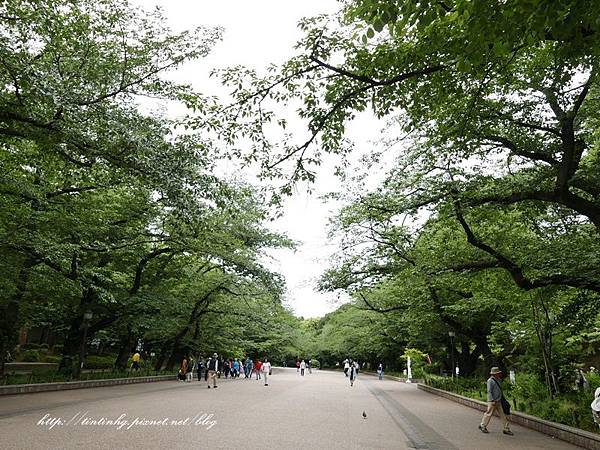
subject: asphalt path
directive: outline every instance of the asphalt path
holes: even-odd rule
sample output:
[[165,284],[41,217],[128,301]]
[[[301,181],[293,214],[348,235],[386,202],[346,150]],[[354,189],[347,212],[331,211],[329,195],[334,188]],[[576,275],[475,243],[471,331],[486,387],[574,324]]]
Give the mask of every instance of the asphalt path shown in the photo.
[[173,381],[0,397],[0,449],[243,449],[293,449],[298,448],[331,449],[519,450],[540,449],[547,450],[580,448],[518,426],[513,426],[514,436],[503,435],[498,418],[493,418],[486,436],[476,428],[482,416],[479,412],[434,395],[418,390],[412,385],[361,374],[353,387],[341,372],[316,371],[303,377],[293,369],[275,369],[267,387],[262,381],[240,379],[232,380],[218,379],[218,389],[207,389],[204,382],[189,383]]

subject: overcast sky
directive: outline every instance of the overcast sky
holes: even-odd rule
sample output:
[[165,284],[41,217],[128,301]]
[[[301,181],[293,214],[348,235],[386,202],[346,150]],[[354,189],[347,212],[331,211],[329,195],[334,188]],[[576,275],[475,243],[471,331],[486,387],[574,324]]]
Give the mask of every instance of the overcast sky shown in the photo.
[[[170,76],[178,80],[193,84],[196,89],[207,94],[219,93],[220,88],[207,74],[212,68],[225,67],[241,64],[261,70],[271,63],[280,63],[289,58],[293,51],[293,45],[302,36],[296,25],[302,17],[337,11],[339,4],[334,0],[306,0],[295,2],[278,0],[228,1],[180,0],[137,0],[147,8],[157,4],[163,8],[171,27],[175,31],[193,28],[200,25],[225,27],[224,40],[218,43],[207,58],[186,65]],[[301,244],[296,251],[273,251],[269,267],[285,276],[288,290],[286,304],[292,307],[296,315],[306,317],[319,317],[336,308],[343,299],[338,299],[335,295],[315,292],[316,280],[327,267],[329,257],[336,248],[326,240],[326,227],[328,219],[340,205],[323,203],[318,197],[323,194],[340,189],[340,182],[333,174],[333,160],[323,166],[317,178],[315,192],[310,196],[303,187],[299,186],[295,195],[285,201],[285,215],[270,225],[273,230],[282,232]],[[352,126],[354,138],[367,142],[370,133],[375,137],[378,127],[366,120],[359,126]],[[298,133],[305,135],[306,130],[298,129]]]

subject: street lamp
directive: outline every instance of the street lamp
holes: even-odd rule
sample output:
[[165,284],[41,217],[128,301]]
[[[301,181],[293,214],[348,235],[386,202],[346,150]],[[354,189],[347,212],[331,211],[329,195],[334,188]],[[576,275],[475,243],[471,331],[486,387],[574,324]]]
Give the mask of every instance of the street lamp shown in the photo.
[[454,379],[455,373],[454,352],[454,344],[455,332],[453,331],[449,331],[448,334],[450,338],[451,348],[451,373],[452,379]]
[[80,373],[84,366],[85,352],[86,348],[87,332],[89,325],[89,323],[93,317],[93,311],[87,310],[83,316],[83,325],[82,323],[83,330],[83,334],[80,351],[80,359],[79,357],[80,362],[79,373]]

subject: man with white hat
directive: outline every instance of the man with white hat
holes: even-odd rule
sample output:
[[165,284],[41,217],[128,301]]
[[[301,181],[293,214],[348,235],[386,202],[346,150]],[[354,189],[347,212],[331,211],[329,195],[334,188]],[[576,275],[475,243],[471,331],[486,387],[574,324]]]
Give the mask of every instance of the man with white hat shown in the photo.
[[497,367],[492,367],[490,371],[490,376],[487,382],[487,403],[488,405],[487,410],[484,414],[479,428],[482,433],[489,433],[487,427],[495,410],[497,410],[500,418],[504,424],[503,433],[509,435],[513,435],[513,433],[510,429],[509,422],[505,414],[501,405],[502,391],[501,385],[502,371]]
[[207,365],[207,374],[208,372],[207,381],[207,385],[210,389],[211,380],[213,384],[213,388],[218,388],[216,381],[217,374],[219,367],[218,354],[214,353],[212,357],[208,360]]

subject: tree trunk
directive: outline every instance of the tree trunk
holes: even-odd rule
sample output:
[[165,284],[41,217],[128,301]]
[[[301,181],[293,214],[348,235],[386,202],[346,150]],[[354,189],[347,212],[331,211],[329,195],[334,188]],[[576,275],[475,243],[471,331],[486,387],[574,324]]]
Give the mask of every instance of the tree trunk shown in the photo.
[[160,351],[157,355],[157,359],[155,363],[155,370],[158,371],[162,370],[167,354],[168,351],[169,341],[166,341],[161,347]]
[[[182,339],[183,335],[180,336],[178,335],[173,342],[171,353],[166,365],[166,370],[172,370],[177,365],[181,359],[182,361],[184,351],[180,347],[181,337]],[[187,333],[187,328],[186,331]]]
[[2,310],[2,318],[0,321],[0,376],[4,375],[4,370],[6,359],[6,354],[14,348],[17,336],[19,318],[20,304],[25,294],[29,277],[31,270],[37,263],[33,258],[27,258],[23,263],[16,281],[16,288],[15,292],[6,305]]
[[134,345],[134,335],[132,330],[130,326],[127,326],[126,332],[121,335],[120,340],[120,346],[118,355],[116,359],[114,367],[117,369],[126,370],[127,366],[128,359]]
[[[71,371],[73,377],[79,377],[81,372],[81,363],[79,353],[82,344],[83,334],[82,328],[83,322],[83,314],[86,306],[92,303],[92,299],[95,294],[94,288],[88,287],[82,296],[78,313],[71,321],[69,328],[65,337],[62,358],[58,369],[67,372]],[[77,360],[77,364],[72,363]]]

